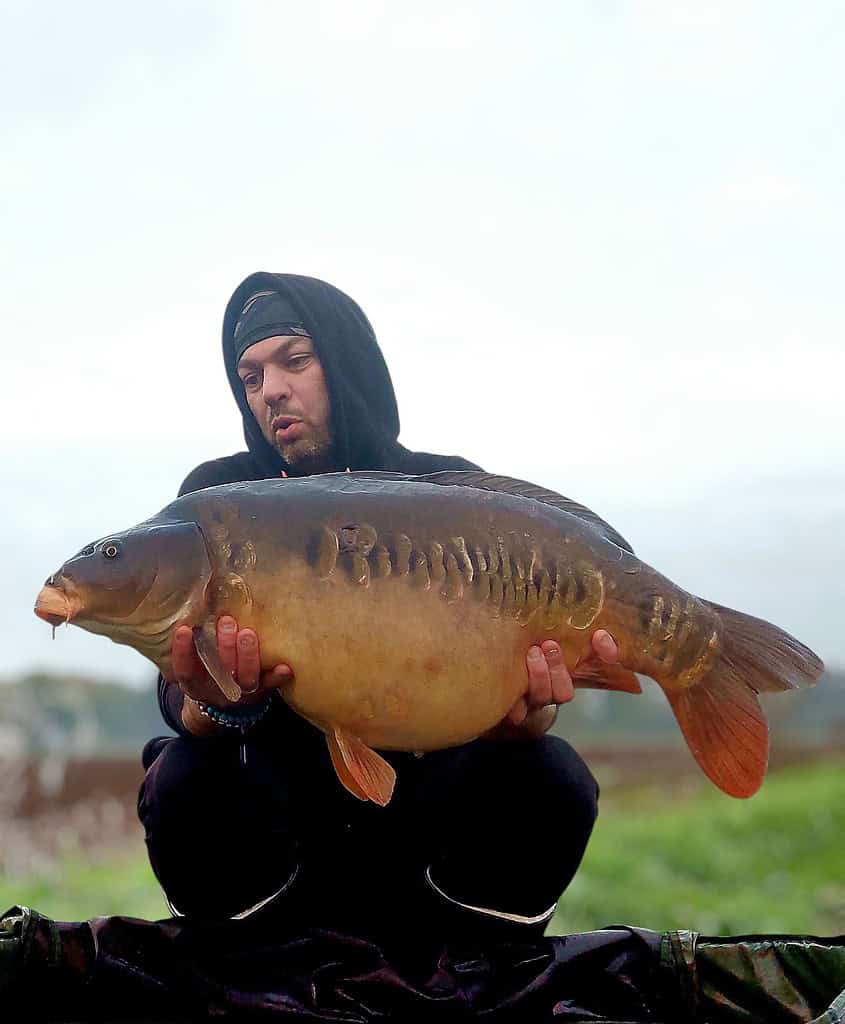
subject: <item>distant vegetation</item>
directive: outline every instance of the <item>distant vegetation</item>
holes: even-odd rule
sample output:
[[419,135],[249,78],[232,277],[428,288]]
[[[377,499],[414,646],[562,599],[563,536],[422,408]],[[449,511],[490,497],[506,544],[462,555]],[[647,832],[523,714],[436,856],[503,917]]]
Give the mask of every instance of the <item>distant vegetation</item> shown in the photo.
[[104,682],[81,675],[63,675],[35,672],[4,684],[0,692],[0,755],[37,756],[44,753],[61,754],[71,757],[138,753],[143,745],[151,736],[169,733],[159,713],[154,682],[142,688],[131,688],[118,683]]

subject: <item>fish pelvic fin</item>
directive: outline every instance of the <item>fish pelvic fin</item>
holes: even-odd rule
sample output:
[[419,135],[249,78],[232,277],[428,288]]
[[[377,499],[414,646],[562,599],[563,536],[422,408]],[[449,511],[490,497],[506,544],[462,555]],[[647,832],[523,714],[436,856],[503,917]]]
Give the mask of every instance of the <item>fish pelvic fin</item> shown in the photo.
[[333,765],[340,782],[348,791],[362,801],[370,800],[381,806],[386,806],[392,796],[396,779],[396,773],[393,767],[375,751],[354,735],[339,728],[335,728],[325,734]]
[[195,646],[198,654],[209,675],[214,681],[227,699],[232,702],[238,702],[242,695],[242,690],[224,666],[220,658],[217,647],[216,626],[214,620],[210,620],[202,627],[194,627],[193,632]]
[[720,655],[703,677],[684,689],[665,691],[689,747],[704,772],[720,789],[734,797],[747,798],[757,792],[765,776],[768,760],[768,726],[757,693],[789,690],[814,683],[824,670],[823,663],[812,651],[788,634],[766,621],[708,602],[722,622]]
[[571,674],[574,687],[623,692],[634,694],[642,694],[642,687],[635,673],[618,664],[607,664],[603,662],[590,660],[577,666]]
[[337,740],[333,732],[325,736],[334,769],[339,780],[346,789],[361,801],[367,801],[369,798],[365,789],[357,781],[347,766]]

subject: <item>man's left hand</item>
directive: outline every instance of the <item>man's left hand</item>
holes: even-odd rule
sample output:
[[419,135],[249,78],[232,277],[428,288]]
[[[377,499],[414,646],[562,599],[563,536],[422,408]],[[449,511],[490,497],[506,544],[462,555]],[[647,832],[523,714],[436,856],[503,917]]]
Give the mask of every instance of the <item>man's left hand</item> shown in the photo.
[[[526,693],[519,697],[501,723],[483,735],[484,739],[527,739],[538,738],[547,732],[556,719],[557,714],[556,707],[571,701],[574,695],[574,685],[559,644],[553,640],[547,640],[538,645],[532,646],[527,653],[526,659],[528,686]],[[589,659],[594,658],[610,664],[618,661],[618,648],[612,636],[605,630],[597,630],[592,637],[592,652]]]

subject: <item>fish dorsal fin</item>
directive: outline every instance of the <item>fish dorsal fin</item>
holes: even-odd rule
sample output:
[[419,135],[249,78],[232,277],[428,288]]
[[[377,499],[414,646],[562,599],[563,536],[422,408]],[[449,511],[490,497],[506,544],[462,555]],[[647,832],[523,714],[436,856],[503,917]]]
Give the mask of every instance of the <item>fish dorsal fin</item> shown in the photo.
[[591,526],[609,541],[632,554],[633,550],[629,542],[610,525],[590,509],[558,493],[531,483],[510,477],[473,470],[451,470],[416,475],[374,470],[360,470],[333,476],[341,476],[348,481],[363,479],[433,483],[446,486],[464,486],[484,490],[495,491],[532,499],[565,511]]
[[628,541],[611,526],[590,509],[558,493],[531,483],[506,476],[491,474],[481,471],[443,471],[436,473],[414,476],[408,478],[424,482],[429,482],[444,485],[473,487],[478,489],[502,492],[528,498],[556,507],[573,515],[587,523],[613,543],[633,554],[633,550]]

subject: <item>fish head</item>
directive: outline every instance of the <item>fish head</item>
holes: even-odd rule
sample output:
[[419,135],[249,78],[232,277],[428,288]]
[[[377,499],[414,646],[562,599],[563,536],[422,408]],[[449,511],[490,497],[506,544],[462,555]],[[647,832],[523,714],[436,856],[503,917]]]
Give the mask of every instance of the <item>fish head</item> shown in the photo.
[[194,522],[166,522],[151,520],[121,533],[111,534],[85,547],[47,579],[36,600],[35,614],[54,626],[68,621],[91,632],[109,636],[113,641],[133,646],[165,671],[169,666],[171,628],[178,624],[196,624],[202,621],[205,602],[205,591],[212,572],[207,548],[199,527]]

